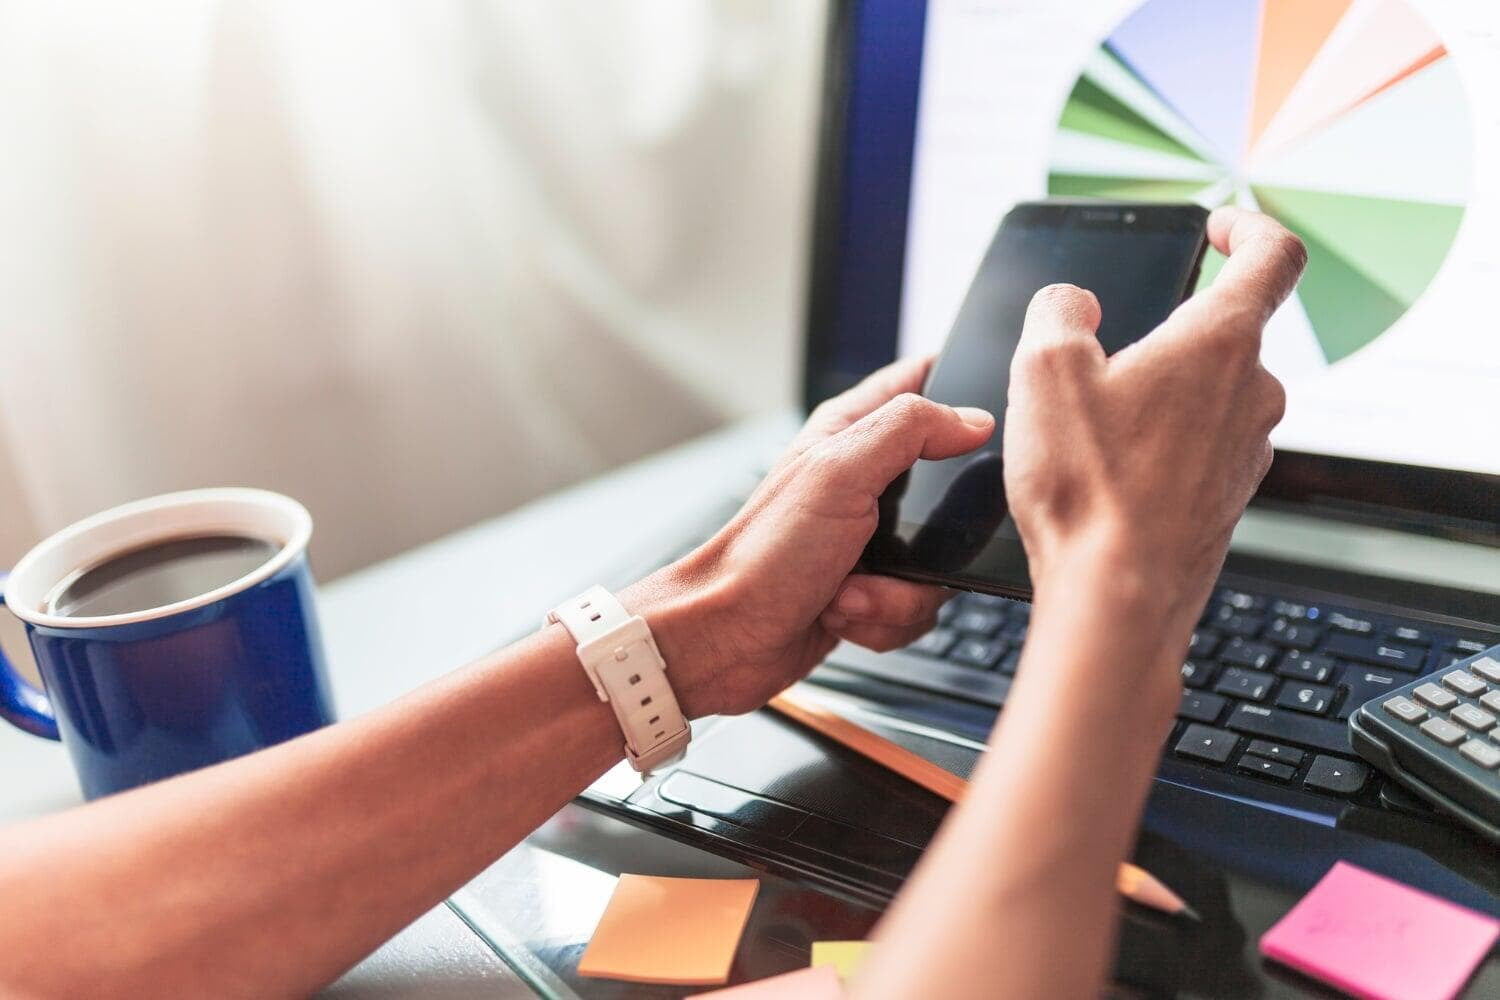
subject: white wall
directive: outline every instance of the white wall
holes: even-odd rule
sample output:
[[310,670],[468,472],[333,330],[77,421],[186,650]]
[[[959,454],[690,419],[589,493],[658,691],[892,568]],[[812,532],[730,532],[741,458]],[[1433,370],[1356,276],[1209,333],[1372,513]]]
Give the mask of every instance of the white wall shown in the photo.
[[69,3],[9,2],[0,7],[0,566],[42,534],[107,505],[169,489],[228,483],[264,485],[302,498],[316,517],[315,568],[327,579],[738,415],[791,400],[799,332],[824,5],[803,0],[573,0]]

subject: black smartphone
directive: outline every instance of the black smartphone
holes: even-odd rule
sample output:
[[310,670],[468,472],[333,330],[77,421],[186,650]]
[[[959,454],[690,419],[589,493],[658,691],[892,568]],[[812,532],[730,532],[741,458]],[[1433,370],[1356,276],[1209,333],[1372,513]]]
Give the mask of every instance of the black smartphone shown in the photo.
[[[1018,204],[1004,217],[967,291],[947,340],[925,383],[923,395],[946,404],[984,407],[1003,421],[1011,364],[1031,297],[1046,284],[1067,282],[1094,292],[1103,311],[1099,337],[1106,353],[1114,353],[1157,327],[1195,289],[1207,244],[1207,210],[1193,204],[1131,203],[1062,200]],[[1002,427],[998,425],[989,443],[973,453],[942,461],[921,461],[889,487],[880,500],[880,525],[861,559],[864,570],[1012,597],[1030,597],[1031,586],[1024,554],[1006,503],[1001,453]]]

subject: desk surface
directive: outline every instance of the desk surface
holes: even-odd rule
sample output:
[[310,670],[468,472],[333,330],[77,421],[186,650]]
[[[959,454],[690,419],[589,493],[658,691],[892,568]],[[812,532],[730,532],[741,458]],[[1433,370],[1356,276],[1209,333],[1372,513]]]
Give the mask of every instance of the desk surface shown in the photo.
[[[683,529],[743,492],[795,426],[787,415],[745,422],[417,549],[322,587],[320,607],[336,704],[345,719],[376,707],[530,629],[545,609],[590,582],[612,580],[642,567],[680,539]],[[614,855],[656,861],[660,871],[744,872],[742,868],[570,807],[534,837],[455,895],[451,905],[430,912],[330,988],[330,996],[525,996],[531,991],[495,954],[498,948],[542,991],[567,996],[571,986],[545,966],[587,937]],[[1400,568],[1412,577],[1500,591],[1500,552],[1365,529],[1330,527],[1283,515],[1250,515],[1235,538],[1238,547],[1273,554],[1319,554],[1328,562],[1355,568]],[[0,823],[66,807],[79,801],[76,782],[62,747],[0,725]],[[791,902],[781,913],[794,928],[770,922],[752,960],[781,968],[776,942],[810,934],[858,936],[874,917],[870,912],[784,884],[772,894]],[[619,995],[611,985],[590,983],[587,994]]]

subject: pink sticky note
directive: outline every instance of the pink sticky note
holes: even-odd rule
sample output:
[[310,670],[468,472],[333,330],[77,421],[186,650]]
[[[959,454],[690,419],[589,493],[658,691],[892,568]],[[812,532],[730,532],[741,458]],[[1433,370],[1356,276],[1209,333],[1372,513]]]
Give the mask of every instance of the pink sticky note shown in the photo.
[[695,995],[688,1000],[789,1000],[840,1000],[843,996],[841,982],[833,966],[824,965],[802,969],[730,988]]
[[1260,952],[1355,996],[1372,1000],[1450,1000],[1457,995],[1500,934],[1500,921],[1343,862],[1337,863],[1291,911],[1260,938]]

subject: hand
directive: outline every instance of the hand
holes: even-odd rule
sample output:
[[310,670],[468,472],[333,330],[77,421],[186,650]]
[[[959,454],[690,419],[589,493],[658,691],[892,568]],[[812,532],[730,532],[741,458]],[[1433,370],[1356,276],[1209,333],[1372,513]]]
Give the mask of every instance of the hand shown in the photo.
[[1096,337],[1101,311],[1093,294],[1070,286],[1045,287],[1033,300],[1014,362],[1003,443],[1006,490],[1028,557],[1039,608],[1048,589],[1072,589],[1084,578],[1110,581],[1124,593],[1146,597],[1165,615],[1163,643],[1182,649],[1223,562],[1232,529],[1272,461],[1268,434],[1284,413],[1285,390],[1259,363],[1262,332],[1268,318],[1295,286],[1307,259],[1301,242],[1267,216],[1225,207],[1209,217],[1209,239],[1230,258],[1211,288],[1180,306],[1158,330],[1107,359]]
[[920,458],[943,459],[970,451],[987,441],[994,431],[994,416],[982,410],[949,408],[916,395],[931,364],[930,357],[899,361],[818,407],[788,450],[737,515],[703,547],[621,595],[627,607],[646,617],[658,639],[680,702],[689,716],[752,711],[812,670],[841,638],[879,651],[903,646],[931,628],[948,590],[851,572],[877,525],[877,500],[888,484]]

